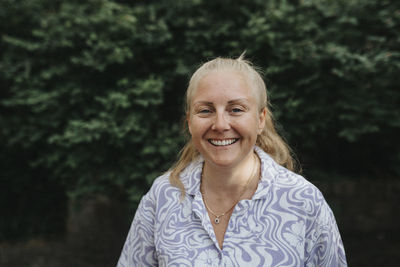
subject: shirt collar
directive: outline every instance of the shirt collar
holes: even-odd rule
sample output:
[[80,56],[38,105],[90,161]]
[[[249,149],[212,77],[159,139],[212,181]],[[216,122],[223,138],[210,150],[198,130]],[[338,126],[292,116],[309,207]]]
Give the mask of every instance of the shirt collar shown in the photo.
[[180,178],[183,184],[187,194],[194,196],[197,194],[200,194],[200,184],[203,166],[204,160],[202,156],[198,156],[195,160],[190,163],[180,174]]
[[259,147],[257,146],[256,145],[254,149],[255,151],[259,157],[261,162],[261,175],[257,190],[254,194],[252,199],[262,199],[267,197],[267,195],[265,191],[270,185],[274,183],[276,178],[279,173],[279,172],[283,167],[276,163],[272,158],[272,157]]
[[[277,175],[285,169],[274,161],[267,153],[257,146],[255,146],[254,149],[261,161],[261,176],[259,184],[257,189],[252,199],[261,199],[266,197],[266,194],[264,190],[266,188],[275,181]],[[185,188],[187,194],[194,196],[197,194],[201,194],[200,191],[200,185],[201,177],[204,161],[203,157],[201,155],[193,161],[184,169],[180,175],[180,178]]]

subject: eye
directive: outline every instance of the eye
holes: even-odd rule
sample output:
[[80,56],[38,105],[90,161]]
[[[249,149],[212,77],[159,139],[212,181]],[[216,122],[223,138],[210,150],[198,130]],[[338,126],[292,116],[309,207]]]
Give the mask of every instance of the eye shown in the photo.
[[202,109],[198,111],[198,113],[205,114],[211,113],[211,110],[207,109]]
[[245,111],[241,108],[235,107],[236,108],[232,108],[231,111],[232,113],[236,113],[235,114],[244,112]]
[[196,112],[197,115],[202,117],[206,117],[210,116],[213,112],[213,110],[209,108],[200,108],[202,109],[198,109]]

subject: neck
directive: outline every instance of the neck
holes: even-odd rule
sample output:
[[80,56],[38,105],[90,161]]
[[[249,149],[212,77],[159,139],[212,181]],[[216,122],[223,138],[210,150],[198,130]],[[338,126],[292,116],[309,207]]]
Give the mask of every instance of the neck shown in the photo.
[[258,173],[258,170],[254,169],[258,165],[256,161],[258,160],[253,151],[249,154],[241,163],[234,167],[224,167],[214,166],[205,162],[203,171],[202,180],[202,186],[203,190],[207,191],[207,194],[214,194],[218,195],[222,197],[237,193],[237,192],[242,190],[244,186],[248,183],[250,179]]

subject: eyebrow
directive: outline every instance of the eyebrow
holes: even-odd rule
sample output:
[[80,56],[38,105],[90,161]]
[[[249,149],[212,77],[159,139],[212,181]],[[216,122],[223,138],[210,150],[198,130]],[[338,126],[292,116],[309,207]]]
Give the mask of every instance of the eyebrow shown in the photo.
[[211,105],[214,103],[207,101],[198,101],[192,104],[195,105],[202,105],[200,104],[205,105]]
[[240,99],[236,99],[228,101],[229,104],[241,102],[245,102],[249,101],[245,98],[238,98]]

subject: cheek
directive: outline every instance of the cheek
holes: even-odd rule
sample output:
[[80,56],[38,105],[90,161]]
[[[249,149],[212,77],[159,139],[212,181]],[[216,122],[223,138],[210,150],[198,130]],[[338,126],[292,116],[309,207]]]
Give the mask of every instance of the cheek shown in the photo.
[[246,136],[252,139],[257,138],[257,136],[259,132],[259,123],[258,119],[253,116],[250,118],[248,118],[244,120],[239,124],[241,125],[237,125],[236,129],[240,129],[241,135]]
[[188,125],[189,131],[192,136],[198,136],[202,134],[204,126],[197,118],[193,118],[193,117],[188,121]]
[[240,124],[242,128],[246,129],[248,131],[254,130],[254,128],[258,128],[259,122],[258,117],[257,117],[253,114],[249,114],[246,116],[244,116],[240,118],[241,119],[237,121],[238,126]]

